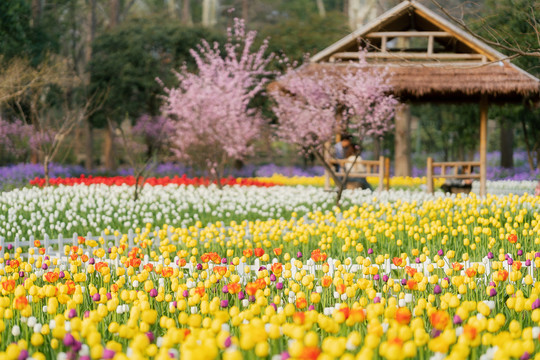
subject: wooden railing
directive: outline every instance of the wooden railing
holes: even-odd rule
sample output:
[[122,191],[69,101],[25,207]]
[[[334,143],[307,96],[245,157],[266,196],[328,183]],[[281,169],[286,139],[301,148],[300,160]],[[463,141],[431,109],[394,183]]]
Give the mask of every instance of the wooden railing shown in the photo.
[[[427,192],[434,193],[434,188],[433,179],[435,178],[455,179],[472,180],[481,178],[481,174],[473,172],[475,167],[479,169],[481,164],[479,161],[469,161],[447,162],[433,162],[432,158],[428,156],[427,165]],[[435,174],[435,168],[441,168],[440,174]]]
[[[376,176],[379,180],[378,189],[380,191],[384,189],[386,178],[386,187],[388,190],[389,182],[389,159],[385,159],[385,156],[380,156],[378,160],[356,160],[355,165],[360,164],[365,168],[365,172],[355,172],[351,170],[348,175],[348,178],[363,178]],[[336,176],[343,178],[345,175],[345,165],[352,165],[351,162],[346,159],[327,158],[327,162],[332,166],[338,165],[340,170],[336,172]],[[325,189],[330,190],[330,175],[328,171],[325,171]]]

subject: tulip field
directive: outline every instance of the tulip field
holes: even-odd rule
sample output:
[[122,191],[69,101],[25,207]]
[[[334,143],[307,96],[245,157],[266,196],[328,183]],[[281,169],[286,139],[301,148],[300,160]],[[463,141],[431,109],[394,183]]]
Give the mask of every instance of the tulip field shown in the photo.
[[[335,194],[314,186],[278,186],[275,181],[254,179],[243,183],[227,182],[222,190],[211,184],[158,182],[146,185],[138,201],[133,201],[133,186],[129,182],[113,183],[66,182],[47,187],[36,186],[0,193],[0,238],[2,242],[0,265],[0,359],[162,359],[427,359],[540,359],[540,197],[531,194],[494,196],[428,194],[404,190],[377,192],[345,189],[339,208],[335,206]],[[64,242],[53,241],[63,235]]]

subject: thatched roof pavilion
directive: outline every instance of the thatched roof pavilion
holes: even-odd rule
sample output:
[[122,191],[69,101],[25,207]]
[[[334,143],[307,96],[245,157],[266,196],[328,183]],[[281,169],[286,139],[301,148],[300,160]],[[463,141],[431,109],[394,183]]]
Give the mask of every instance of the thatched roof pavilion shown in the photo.
[[[506,56],[414,0],[407,0],[313,56],[309,63],[296,70],[307,76],[316,76],[323,69],[329,73],[342,71],[348,67],[347,63],[358,59],[358,51],[360,46],[366,50],[366,57],[370,70],[384,69],[390,77],[389,81],[393,88],[391,92],[404,102],[473,102],[480,103],[480,155],[481,195],[485,195],[486,167],[487,118],[488,103],[520,102],[524,99],[532,99],[536,101],[540,99],[540,80],[511,63]],[[397,143],[402,134],[408,135],[407,128],[400,128],[404,122],[398,118],[407,112],[397,111],[396,118],[396,164],[404,159],[397,158],[401,153]],[[274,84],[286,91],[287,77]]]

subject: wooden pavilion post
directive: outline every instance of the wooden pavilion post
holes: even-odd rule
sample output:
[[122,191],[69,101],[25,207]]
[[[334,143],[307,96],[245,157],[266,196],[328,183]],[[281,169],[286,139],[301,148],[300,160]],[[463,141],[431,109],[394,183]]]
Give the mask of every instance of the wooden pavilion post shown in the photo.
[[488,99],[486,94],[481,95],[480,104],[480,196],[486,196],[487,160],[487,131],[488,109]]

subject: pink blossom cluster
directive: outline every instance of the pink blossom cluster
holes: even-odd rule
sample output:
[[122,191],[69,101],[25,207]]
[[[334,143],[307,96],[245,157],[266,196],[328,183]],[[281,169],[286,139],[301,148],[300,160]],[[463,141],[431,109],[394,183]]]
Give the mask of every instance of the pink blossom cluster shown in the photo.
[[176,74],[179,82],[178,87],[165,89],[166,93],[163,109],[164,114],[169,117],[174,125],[173,141],[175,154],[182,160],[192,161],[194,150],[200,157],[204,151],[208,154],[207,158],[200,160],[213,172],[226,161],[230,159],[241,159],[252,151],[252,143],[259,135],[263,119],[260,112],[250,106],[254,97],[262,92],[272,73],[266,68],[274,55],[265,55],[268,43],[264,42],[258,49],[252,51],[256,34],[253,30],[246,33],[243,20],[235,19],[235,26],[228,30],[228,40],[222,52],[218,43],[210,44],[204,40],[191,54],[197,63],[198,73],[189,72],[185,66]]
[[346,131],[360,139],[369,136],[380,137],[393,128],[392,120],[397,101],[394,97],[388,94],[390,89],[385,71],[375,71],[367,67],[363,52],[359,52],[359,63],[343,64],[339,71],[331,72],[323,67],[315,74],[306,75],[302,68],[287,73],[282,80],[286,89],[274,89],[271,94],[276,102],[274,111],[279,120],[277,132],[281,139],[299,146],[303,152],[320,151],[324,143],[332,140],[338,131]]

